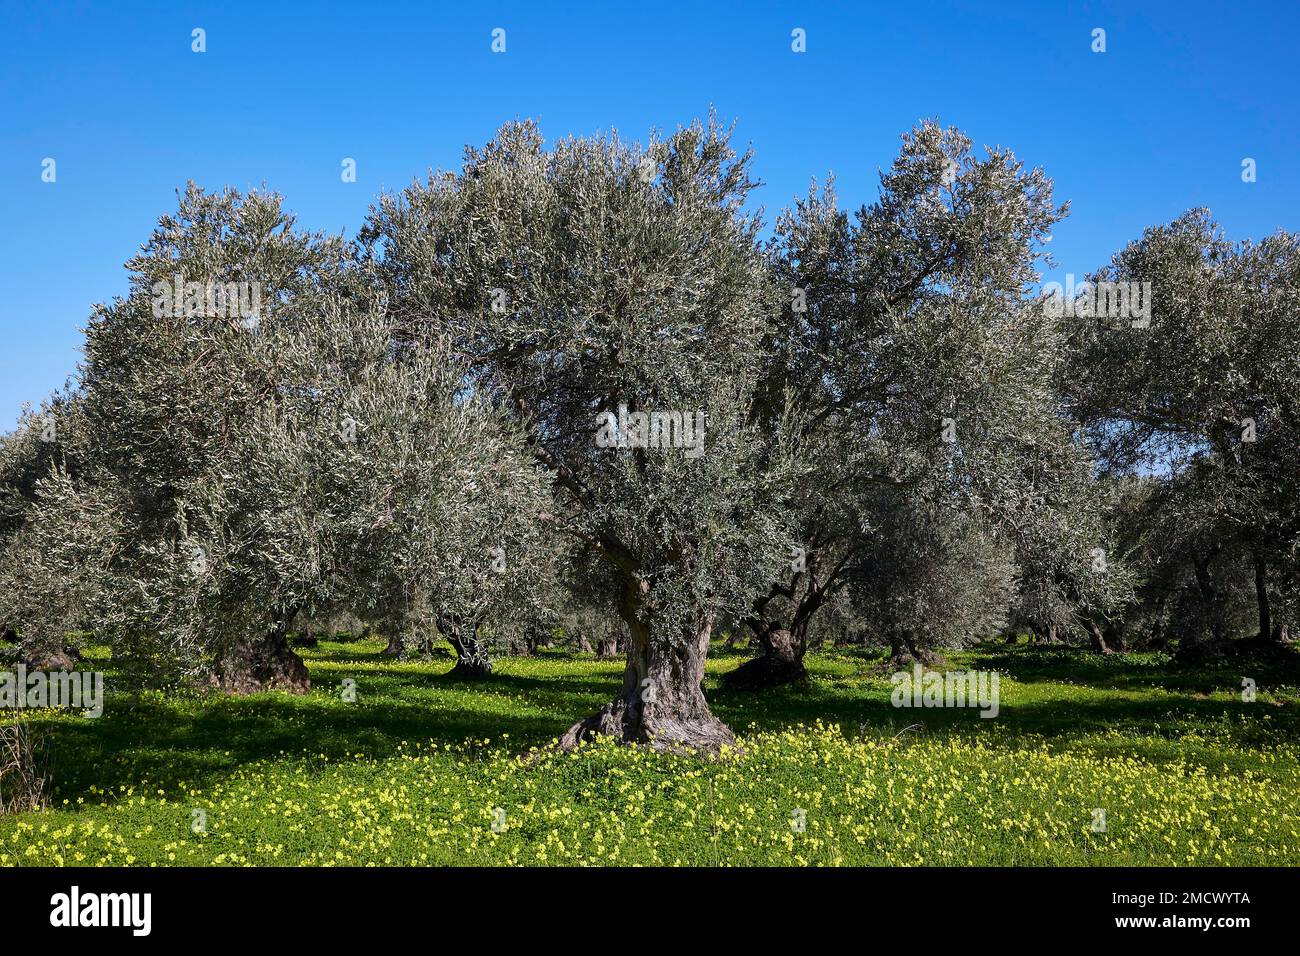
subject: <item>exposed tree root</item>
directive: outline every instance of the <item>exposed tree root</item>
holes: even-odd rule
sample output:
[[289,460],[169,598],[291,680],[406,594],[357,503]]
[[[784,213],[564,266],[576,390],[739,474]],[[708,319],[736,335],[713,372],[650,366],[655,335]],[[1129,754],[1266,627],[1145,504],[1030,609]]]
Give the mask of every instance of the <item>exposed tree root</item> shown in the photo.
[[561,750],[572,749],[596,735],[611,737],[623,743],[646,746],[656,751],[716,755],[726,748],[736,749],[736,740],[730,728],[706,709],[703,713],[673,714],[667,713],[655,703],[630,702],[620,699],[607,704],[597,713],[575,724],[560,738],[558,745]]

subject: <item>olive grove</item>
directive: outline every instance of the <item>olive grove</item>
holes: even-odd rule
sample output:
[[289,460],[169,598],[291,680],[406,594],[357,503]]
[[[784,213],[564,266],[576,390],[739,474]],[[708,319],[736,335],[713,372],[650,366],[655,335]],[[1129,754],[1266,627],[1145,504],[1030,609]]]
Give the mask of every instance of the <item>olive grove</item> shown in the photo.
[[660,749],[718,752],[736,739],[705,698],[705,664],[714,639],[750,641],[754,657],[723,675],[732,690],[759,690],[807,678],[808,648],[830,638],[880,647],[889,666],[933,663],[946,648],[1019,635],[1105,654],[1141,645],[1200,659],[1285,647],[1300,625],[1300,407],[1300,246],[1294,234],[1231,243],[1203,209],[1147,231],[1067,295],[1043,288],[1052,229],[1069,214],[1046,175],[1001,147],[979,151],[960,131],[924,121],[906,134],[873,202],[845,211],[829,179],[766,224],[757,208],[752,155],[713,117],[636,144],[611,134],[546,142],[534,122],[510,122],[462,163],[379,197],[355,239],[301,230],[276,193],[186,190],[131,261],[128,293],[93,310],[77,375],[0,439],[0,622],[10,653],[44,668],[69,668],[86,641],[108,647],[121,671],[144,685],[308,693],[311,680],[290,636],[321,615],[349,614],[386,640],[389,655],[428,653],[436,637],[451,643],[459,675],[490,680],[493,654],[531,651],[559,634],[581,651],[626,657],[622,686],[556,736],[568,748],[599,734]]

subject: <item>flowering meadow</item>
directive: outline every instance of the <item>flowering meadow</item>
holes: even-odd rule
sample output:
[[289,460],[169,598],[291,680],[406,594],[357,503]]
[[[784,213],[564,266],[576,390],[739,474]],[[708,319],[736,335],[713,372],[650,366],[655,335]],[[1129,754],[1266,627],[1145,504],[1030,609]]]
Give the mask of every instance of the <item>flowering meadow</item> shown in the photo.
[[743,659],[715,646],[707,689],[716,711],[738,730],[740,748],[717,759],[656,753],[605,741],[565,753],[547,747],[574,716],[593,710],[620,676],[621,663],[556,654],[502,659],[492,677],[469,682],[446,676],[447,659],[398,663],[380,657],[378,643],[324,643],[306,653],[315,689],[304,698],[272,693],[238,699],[110,690],[103,717],[45,716],[55,785],[49,809],[0,817],[0,865],[1236,865],[1300,864],[1300,743],[1296,687],[1262,680],[1255,700],[1243,701],[1238,674],[1173,669],[1160,654],[1091,656],[998,645],[952,656],[948,665],[999,671],[1001,701],[997,718],[983,719],[975,709],[897,709],[890,704],[890,676],[865,652],[829,652],[811,656],[812,681],[758,695],[721,691],[716,678]]

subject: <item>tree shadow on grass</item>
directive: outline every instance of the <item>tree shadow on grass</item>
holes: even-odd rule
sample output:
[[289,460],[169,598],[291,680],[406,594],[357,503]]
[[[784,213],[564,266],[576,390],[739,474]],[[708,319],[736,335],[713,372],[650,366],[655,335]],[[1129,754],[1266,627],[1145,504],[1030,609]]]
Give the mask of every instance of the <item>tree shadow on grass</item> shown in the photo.
[[1241,692],[1243,677],[1249,676],[1261,687],[1293,685],[1300,676],[1300,655],[1284,663],[1225,662],[1209,666],[1184,666],[1165,653],[1155,653],[1099,655],[1081,648],[990,647],[986,645],[974,649],[970,656],[982,668],[999,671],[1021,682],[1069,682],[1104,689],[1151,689],[1203,693],[1222,691]]
[[344,701],[342,682],[351,663],[375,663],[364,653],[308,661],[316,688],[306,696],[269,693],[241,697],[166,698],[155,694],[110,694],[102,717],[95,720],[59,720],[53,743],[58,800],[85,795],[92,786],[111,792],[143,783],[170,794],[184,785],[206,787],[247,764],[284,757],[289,759],[372,760],[394,756],[404,743],[456,745],[509,735],[512,750],[546,745],[612,695],[615,684],[606,673],[548,678],[498,672],[479,680],[382,661],[389,666],[355,671],[355,702]]
[[[399,753],[403,743],[457,745],[508,735],[512,751],[547,745],[576,720],[596,711],[619,687],[622,662],[564,662],[552,672],[519,673],[537,664],[504,660],[488,678],[470,679],[433,668],[438,662],[399,662],[356,646],[306,655],[317,689],[303,697],[272,693],[240,698],[168,698],[155,694],[110,694],[103,716],[95,721],[59,719],[53,743],[57,800],[89,796],[91,787],[110,793],[144,784],[174,796],[182,787],[207,788],[249,764],[270,760],[376,761]],[[939,708],[905,709],[891,706],[889,683],[871,672],[880,652],[817,656],[810,681],[758,693],[726,690],[717,685],[720,670],[710,670],[707,693],[715,712],[738,732],[782,730],[796,723],[835,722],[850,736],[956,735],[1013,744],[1025,734],[1041,736],[1052,746],[1090,737],[1090,747],[1146,747],[1163,760],[1178,757],[1177,738],[1191,731],[1226,734],[1243,747],[1300,738],[1300,707],[1241,703],[1229,696],[1203,697],[1203,693],[1237,687],[1221,674],[1172,674],[1158,658],[1104,659],[1084,654],[999,649],[965,654],[962,666],[997,669],[1024,687],[1010,693],[1005,684],[998,718],[982,719],[977,709]],[[1101,740],[1113,728],[1155,743]],[[349,676],[356,680],[356,702],[342,700],[341,681]],[[1101,697],[1067,685],[1084,684],[1110,692]],[[1267,725],[1247,719],[1267,714]]]
[[544,743],[564,730],[550,714],[488,713],[388,701],[306,706],[284,695],[268,694],[240,700],[238,706],[203,707],[187,713],[150,701],[122,701],[95,722],[61,723],[53,745],[58,798],[79,796],[94,786],[111,792],[147,783],[150,789],[172,793],[183,784],[203,788],[247,764],[278,758],[339,761],[384,759],[400,752],[402,742],[453,744],[507,734],[524,746]]
[[[885,737],[917,724],[923,733],[1013,739],[1030,734],[1062,745],[1115,730],[1134,736],[1178,738],[1187,733],[1225,735],[1242,747],[1300,739],[1300,708],[1263,697],[1251,704],[1239,700],[1239,685],[1219,674],[1192,680],[1185,674],[1168,675],[1153,662],[1118,662],[1095,665],[1084,656],[1065,669],[1045,665],[1026,655],[973,655],[952,669],[995,668],[1021,686],[1002,685],[997,717],[982,718],[978,707],[900,708],[891,704],[891,684],[862,672],[852,675],[828,674],[815,669],[808,681],[757,693],[714,687],[708,692],[712,708],[733,727],[775,731],[796,723],[837,722],[845,732]],[[1098,688],[1108,691],[1103,697],[1089,692]],[[1210,691],[1228,691],[1210,698]]]

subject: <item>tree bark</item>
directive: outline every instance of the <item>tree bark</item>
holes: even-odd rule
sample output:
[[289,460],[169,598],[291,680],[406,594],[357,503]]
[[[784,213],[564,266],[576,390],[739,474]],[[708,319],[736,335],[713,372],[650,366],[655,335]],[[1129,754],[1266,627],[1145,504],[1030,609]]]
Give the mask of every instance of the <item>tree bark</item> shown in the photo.
[[299,695],[310,692],[311,684],[305,663],[290,649],[287,633],[288,622],[292,615],[277,619],[263,636],[240,638],[222,653],[214,663],[209,679],[210,686],[228,695],[245,695],[270,690],[278,690]]
[[1220,549],[1217,545],[1206,557],[1194,552],[1189,556],[1195,570],[1195,580],[1203,611],[1204,623],[1210,633],[1208,640],[1202,627],[1188,628],[1180,640],[1175,656],[1181,663],[1200,664],[1221,658],[1228,650],[1226,624],[1221,600],[1210,569],[1210,562]]
[[20,645],[19,656],[28,669],[49,672],[69,672],[76,669],[77,659],[73,652],[58,642],[38,643]]
[[1272,635],[1271,610],[1267,587],[1267,564],[1262,552],[1256,551],[1254,555],[1255,586],[1258,608],[1259,631],[1258,635],[1260,640],[1268,640]]
[[1226,629],[1219,595],[1209,568],[1209,560],[1194,556],[1195,575],[1200,593],[1214,641],[1219,644],[1227,639]]
[[[844,566],[847,555],[840,560],[825,579],[819,582],[818,575],[819,562],[814,552],[808,558],[807,567],[796,573],[791,583],[779,582],[754,602],[750,615],[743,621],[760,645],[761,655],[728,673],[722,680],[731,689],[755,690],[788,684],[808,677],[804,659],[807,648],[807,635],[812,617],[825,603],[832,590],[836,576]],[[779,597],[785,598],[793,606],[772,614],[772,602]],[[805,585],[801,591],[801,579]]]
[[891,655],[886,664],[893,669],[900,670],[910,668],[915,662],[927,667],[939,666],[944,660],[937,652],[918,646],[912,634],[905,632],[895,632],[891,637]]
[[456,652],[457,660],[451,673],[459,676],[477,678],[486,677],[492,673],[493,665],[485,645],[478,637],[466,629],[462,630],[453,626],[448,628],[444,633]]
[[686,632],[668,630],[656,631],[649,613],[650,586],[641,578],[629,576],[625,581],[620,613],[630,632],[623,686],[618,696],[597,713],[573,725],[559,741],[560,748],[571,749],[596,734],[611,736],[624,743],[647,745],[657,751],[693,752],[714,754],[736,742],[732,731],[711,712],[703,692],[704,668],[713,623],[712,614],[702,613]]
[[1104,655],[1110,655],[1112,651],[1106,642],[1105,637],[1101,629],[1095,621],[1089,619],[1086,623],[1086,628],[1089,635],[1091,649],[1096,653]]
[[746,662],[723,677],[724,684],[731,689],[754,690],[784,685],[805,678],[807,673],[804,663],[805,643],[798,634],[778,623],[759,618],[751,622],[762,651],[761,655]]
[[65,645],[62,640],[32,638],[24,639],[11,630],[5,629],[0,638],[14,645],[4,651],[4,658],[23,663],[29,670],[49,672],[68,672],[74,670],[81,655],[75,647]]

